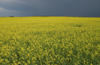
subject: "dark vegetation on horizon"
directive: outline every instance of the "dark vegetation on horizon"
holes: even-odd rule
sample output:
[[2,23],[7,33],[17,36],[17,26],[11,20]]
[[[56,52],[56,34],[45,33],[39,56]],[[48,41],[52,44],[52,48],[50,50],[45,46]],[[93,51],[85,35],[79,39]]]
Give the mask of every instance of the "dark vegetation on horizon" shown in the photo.
[[[3,17],[63,17],[61,16],[57,16],[45,15],[42,16],[36,15],[32,16],[0,16]],[[65,17],[79,17],[77,16],[62,16]]]

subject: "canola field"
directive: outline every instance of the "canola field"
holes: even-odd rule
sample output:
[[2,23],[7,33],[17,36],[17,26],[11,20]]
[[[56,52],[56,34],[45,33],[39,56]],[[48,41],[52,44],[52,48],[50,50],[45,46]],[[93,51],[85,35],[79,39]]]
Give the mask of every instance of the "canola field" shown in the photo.
[[88,17],[0,17],[0,65],[100,65],[100,18]]

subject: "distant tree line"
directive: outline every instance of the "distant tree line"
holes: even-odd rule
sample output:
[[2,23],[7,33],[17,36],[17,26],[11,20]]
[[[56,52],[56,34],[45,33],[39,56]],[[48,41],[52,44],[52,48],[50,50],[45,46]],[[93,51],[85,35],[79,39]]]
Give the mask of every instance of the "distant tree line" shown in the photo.
[[13,16],[8,16],[11,17],[15,17]]

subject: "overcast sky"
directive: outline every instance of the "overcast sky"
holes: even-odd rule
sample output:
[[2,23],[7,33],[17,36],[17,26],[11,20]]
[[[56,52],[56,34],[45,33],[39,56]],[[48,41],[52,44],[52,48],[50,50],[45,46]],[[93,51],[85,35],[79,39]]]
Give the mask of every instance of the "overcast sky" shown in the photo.
[[89,17],[100,17],[100,0],[0,0],[0,17],[5,16],[42,16],[46,15],[55,16],[74,16]]

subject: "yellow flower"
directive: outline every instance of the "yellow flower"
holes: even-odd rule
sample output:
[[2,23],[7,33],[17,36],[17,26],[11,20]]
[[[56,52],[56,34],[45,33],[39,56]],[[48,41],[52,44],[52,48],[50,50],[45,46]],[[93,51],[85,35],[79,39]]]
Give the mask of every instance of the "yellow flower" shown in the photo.
[[19,65],[16,63],[12,64],[15,65]]
[[1,42],[0,42],[1,45],[3,43]]
[[30,56],[29,52],[28,55],[29,56]]
[[30,64],[30,62],[31,61],[27,60],[27,63]]
[[25,65],[28,65],[26,62]]
[[18,64],[21,64],[20,60],[19,62],[18,60]]
[[0,59],[0,63],[2,63],[4,59]]
[[15,60],[12,61],[15,63]]
[[9,63],[10,62],[6,59],[5,58],[5,62]]
[[34,60],[33,63],[35,62]]
[[56,60],[54,57],[54,62]]
[[92,63],[89,65],[94,65]]

